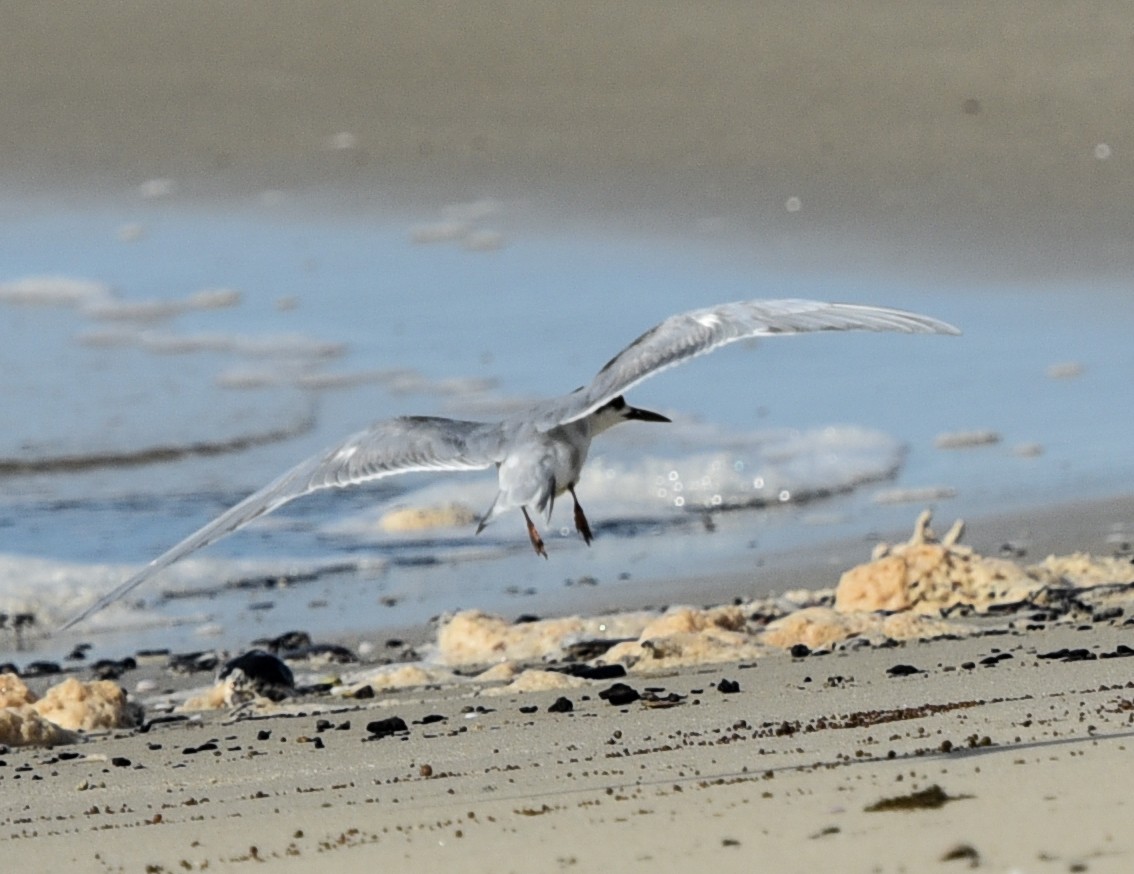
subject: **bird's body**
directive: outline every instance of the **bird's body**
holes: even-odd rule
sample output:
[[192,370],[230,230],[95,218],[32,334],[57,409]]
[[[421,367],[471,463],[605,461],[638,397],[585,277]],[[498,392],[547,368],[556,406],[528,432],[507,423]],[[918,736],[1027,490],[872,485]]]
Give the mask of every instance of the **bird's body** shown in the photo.
[[545,546],[528,511],[550,517],[556,497],[569,492],[573,497],[575,527],[589,545],[593,535],[574,491],[594,437],[624,421],[668,422],[667,417],[628,405],[622,396],[626,390],[661,371],[738,340],[761,336],[830,330],[858,330],[953,334],[960,333],[950,325],[928,317],[893,309],[798,300],[756,300],[726,304],[672,316],[649,330],[611,359],[589,384],[569,394],[538,403],[496,424],[434,417],[402,417],[379,422],[318,455],[304,461],[183,540],[61,627],[70,627],[118,599],[167,566],[290,501],[320,489],[347,486],[410,472],[497,468],[499,489],[495,499],[479,523],[478,533],[497,516],[520,508],[535,552],[546,557]]
[[[574,492],[593,438],[619,422],[630,420],[665,422],[671,421],[658,414],[628,406],[619,395],[611,401],[590,414],[543,431],[529,423],[518,424],[514,439],[502,441],[503,453],[497,464],[499,489],[495,501],[478,525],[478,533],[496,516],[518,508],[523,511],[531,541],[537,553],[546,557],[543,543],[528,513],[529,508],[550,520],[555,499],[567,491],[573,495],[575,526],[588,545],[594,537]],[[502,423],[503,431],[508,423]]]

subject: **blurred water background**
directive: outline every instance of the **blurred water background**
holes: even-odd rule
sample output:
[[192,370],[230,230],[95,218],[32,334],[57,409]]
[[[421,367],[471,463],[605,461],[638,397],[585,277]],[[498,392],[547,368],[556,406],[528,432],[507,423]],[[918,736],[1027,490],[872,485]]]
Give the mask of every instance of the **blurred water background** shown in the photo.
[[491,419],[532,398],[572,391],[636,335],[671,313],[739,298],[805,297],[903,307],[946,319],[964,330],[962,338],[859,334],[790,337],[734,346],[638,386],[631,400],[674,417],[675,425],[618,428],[597,442],[580,495],[599,536],[590,550],[580,544],[562,505],[548,527],[550,561],[534,559],[518,515],[474,536],[474,524],[387,531],[380,519],[393,508],[460,505],[481,513],[492,499],[494,475],[407,476],[303,499],[177,566],[80,631],[142,642],[246,639],[250,633],[312,626],[329,632],[411,624],[459,606],[522,612],[553,591],[563,607],[585,604],[594,585],[760,569],[766,558],[842,539],[862,539],[905,529],[926,505],[947,519],[1118,493],[1131,481],[1127,397],[1134,368],[1130,291],[1120,280],[977,281],[925,272],[841,269],[835,259],[817,259],[813,271],[768,269],[766,253],[729,243],[710,222],[691,240],[531,223],[524,204],[487,197],[421,209],[336,213],[275,192],[222,208],[180,199],[172,183],[156,180],[119,198],[67,204],[23,199],[0,205],[0,608],[54,623],[297,461],[377,419],[411,413]]

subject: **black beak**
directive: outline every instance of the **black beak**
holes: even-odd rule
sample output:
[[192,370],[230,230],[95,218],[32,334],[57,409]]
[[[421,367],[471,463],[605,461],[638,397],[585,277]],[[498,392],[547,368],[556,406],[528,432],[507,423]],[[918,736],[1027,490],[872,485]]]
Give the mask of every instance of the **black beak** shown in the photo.
[[633,420],[645,422],[666,423],[671,423],[672,420],[658,413],[638,408],[631,407],[627,407],[624,414],[625,420]]

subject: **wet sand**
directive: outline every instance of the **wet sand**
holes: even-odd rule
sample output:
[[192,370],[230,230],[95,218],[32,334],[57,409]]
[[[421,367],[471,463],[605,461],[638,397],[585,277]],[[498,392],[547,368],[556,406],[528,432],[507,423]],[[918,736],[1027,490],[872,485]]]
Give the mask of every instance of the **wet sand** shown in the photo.
[[176,7],[125,1],[110,8],[66,1],[10,6],[0,35],[0,75],[7,93],[0,105],[0,177],[8,189],[39,197],[132,192],[151,179],[172,179],[178,197],[245,203],[267,191],[310,197],[332,211],[407,211],[491,196],[531,207],[527,220],[553,228],[580,227],[717,240],[733,253],[754,250],[764,265],[806,269],[819,258],[852,269],[900,268],[918,282],[943,274],[1037,279],[1056,275],[1129,272],[1133,190],[1129,20],[1121,4],[903,4],[901,11],[884,2],[660,5],[537,4],[428,2],[404,5],[200,2]]
[[[491,195],[529,204],[534,221],[713,239],[730,251],[753,245],[767,263],[798,268],[821,256],[854,267],[905,267],[920,279],[950,271],[1014,278],[1109,275],[1131,268],[1130,35],[1124,7],[990,4],[950,7],[873,3],[586,7],[438,4],[116,5],[113,9],[68,2],[10,8],[1,27],[0,176],[13,196],[56,203],[132,192],[149,179],[175,179],[177,196],[240,204],[276,190],[340,212],[398,210]],[[197,871],[409,868],[477,871],[767,869],[1129,871],[1133,854],[1126,784],[1133,708],[1129,659],[1115,657],[1133,634],[1121,615],[1097,621],[1026,621],[964,637],[682,668],[623,681],[655,701],[612,705],[598,695],[616,681],[591,679],[572,689],[486,695],[487,685],[440,683],[336,702],[315,694],[242,718],[225,710],[103,734],[57,749],[11,748],[0,757],[0,833],[11,870]],[[1076,510],[1039,508],[970,535],[993,545],[1026,536],[1031,553],[1107,548],[1106,532],[1130,519],[1129,501]],[[784,564],[783,588],[828,586],[862,555]],[[121,677],[128,690],[151,680],[159,690],[201,686],[202,676],[175,677],[158,658]],[[707,591],[677,580],[659,599],[728,602],[731,580]],[[366,725],[396,715],[408,730],[377,739]],[[572,701],[571,712],[548,712],[560,696]]]

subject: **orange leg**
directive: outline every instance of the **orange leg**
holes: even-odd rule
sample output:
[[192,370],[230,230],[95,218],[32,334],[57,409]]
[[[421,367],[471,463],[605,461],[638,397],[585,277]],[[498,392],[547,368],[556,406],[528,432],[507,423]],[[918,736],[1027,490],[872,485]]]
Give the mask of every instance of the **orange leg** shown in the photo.
[[574,501],[574,519],[577,530],[582,536],[588,547],[594,539],[588,521],[578,500],[572,485],[569,489]]
[[526,523],[530,540],[537,554],[547,559],[548,557],[543,541],[539,533],[531,519],[525,507],[521,507]]

